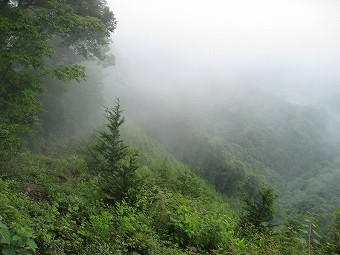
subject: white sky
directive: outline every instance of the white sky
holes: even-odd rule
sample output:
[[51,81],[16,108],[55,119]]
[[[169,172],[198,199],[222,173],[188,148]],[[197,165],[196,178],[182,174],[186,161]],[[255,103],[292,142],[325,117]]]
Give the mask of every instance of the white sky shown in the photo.
[[272,50],[290,50],[315,49],[326,45],[333,46],[340,43],[340,2],[333,0],[226,0],[212,0],[206,1],[194,0],[110,0],[110,5],[118,20],[117,35],[122,36],[130,36],[143,41],[147,41],[153,44],[160,43],[168,47],[177,47],[181,49],[189,49],[202,50],[209,53],[213,52],[246,53],[260,54]]
[[[227,72],[242,72],[242,68],[250,70],[260,68],[265,70],[273,68],[290,68],[294,71],[289,78],[298,81],[300,76],[318,70],[323,75],[339,77],[340,69],[340,1],[336,0],[107,0],[117,19],[118,25],[113,38],[117,63],[124,61],[129,74],[145,80],[153,78],[175,81],[187,77],[200,76],[202,71],[222,76]],[[300,75],[294,77],[295,68]]]

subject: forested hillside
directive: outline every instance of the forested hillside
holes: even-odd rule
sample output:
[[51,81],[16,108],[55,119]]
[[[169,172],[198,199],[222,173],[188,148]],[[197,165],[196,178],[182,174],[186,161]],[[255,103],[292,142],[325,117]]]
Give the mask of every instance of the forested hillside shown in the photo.
[[53,254],[177,254],[340,254],[340,245],[339,130],[338,111],[326,112],[329,108],[293,104],[276,95],[255,86],[240,86],[231,83],[225,88],[209,82],[210,91],[162,91],[162,80],[158,83],[161,93],[132,84],[123,86],[109,75],[105,66],[114,69],[115,58],[110,54],[110,44],[116,28],[116,19],[105,0],[67,1],[56,0],[40,1],[0,1],[0,251],[2,255]]
[[[154,111],[152,105],[160,105],[157,98],[150,102],[131,100],[130,112],[141,125],[145,127],[148,133],[160,141],[178,159],[194,167],[199,174],[215,186],[218,191],[230,196],[239,195],[244,191],[251,197],[260,186],[268,185],[277,190],[279,197],[280,211],[305,213],[318,213],[323,226],[329,224],[330,216],[340,205],[340,194],[338,189],[339,175],[338,159],[339,155],[339,131],[340,124],[337,117],[320,107],[293,104],[255,87],[245,88],[233,87],[223,91],[219,90],[209,96],[199,96],[191,101],[178,101],[179,106],[167,105]],[[141,111],[147,111],[149,118],[141,118]]]

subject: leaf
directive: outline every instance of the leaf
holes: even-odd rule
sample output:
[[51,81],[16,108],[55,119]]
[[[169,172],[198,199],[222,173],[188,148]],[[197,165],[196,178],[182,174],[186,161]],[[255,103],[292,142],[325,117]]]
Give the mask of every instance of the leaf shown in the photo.
[[15,250],[11,247],[7,248],[2,249],[2,254],[5,255],[16,255],[16,254]]
[[15,234],[12,238],[12,242],[16,242],[20,240],[21,239],[20,236],[16,235]]
[[314,239],[313,238],[314,243],[317,243],[315,244],[320,245],[320,242],[318,240]]
[[10,244],[11,240],[11,236],[9,230],[5,228],[0,228],[0,243],[6,244]]
[[34,252],[38,247],[36,243],[33,239],[28,239],[26,242],[26,243]]
[[310,219],[308,218],[303,221],[309,224],[310,224]]
[[18,232],[19,234],[25,237],[30,238],[31,238],[33,234],[32,233],[32,232],[26,230],[25,228],[21,227]]
[[[307,243],[307,241],[303,238],[297,237],[293,239],[298,242],[299,242],[304,245],[308,244]],[[290,238],[287,238],[288,241],[290,241]]]
[[19,253],[18,255],[33,255],[29,252],[24,251],[24,252]]
[[315,230],[313,228],[312,232],[318,237],[319,237],[319,233]]

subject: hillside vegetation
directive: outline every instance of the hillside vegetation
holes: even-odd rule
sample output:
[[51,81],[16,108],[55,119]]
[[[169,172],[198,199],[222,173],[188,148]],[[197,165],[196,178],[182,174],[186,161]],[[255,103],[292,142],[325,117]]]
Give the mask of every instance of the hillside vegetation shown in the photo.
[[[271,224],[275,206],[273,204],[275,197],[270,189],[260,189],[260,195],[253,194],[253,198],[246,198],[244,212],[236,212],[234,203],[216,192],[213,188],[194,173],[192,168],[178,161],[159,144],[131,123],[124,129],[130,148],[121,138],[117,128],[124,122],[117,105],[111,112],[107,131],[103,131],[87,147],[79,146],[64,147],[62,152],[52,149],[43,153],[21,152],[8,166],[8,170],[3,172],[1,183],[2,249],[3,254],[14,254],[14,250],[19,254],[162,254],[299,254],[303,249],[305,253],[336,254],[336,230],[339,214],[334,214],[333,226],[329,230],[327,239],[320,235],[317,219],[313,216],[292,218],[276,226]],[[111,155],[97,149],[109,140],[113,143],[109,144]],[[114,167],[106,160],[115,155]],[[139,150],[131,149],[133,144]]]
[[103,101],[101,69],[112,64],[114,59],[109,53],[110,33],[116,29],[116,19],[103,0],[74,1],[0,1],[0,216],[0,252],[5,255],[49,254],[53,255],[72,254],[254,254],[340,254],[340,217],[339,160],[338,121],[322,109],[305,106],[297,106],[259,90],[217,91],[222,98],[212,94],[203,100],[198,95],[169,103],[160,95],[153,97],[136,88],[116,89],[114,95],[119,95],[112,107],[105,108],[105,117],[101,116]]
[[[195,97],[191,100],[179,101],[179,106],[173,106],[171,102],[166,101],[162,104],[155,98],[149,102],[139,101],[137,97],[132,100],[132,104],[127,103],[127,111],[150,135],[156,139],[179,160],[194,167],[196,172],[210,182],[218,191],[231,197],[238,197],[242,192],[246,192],[248,196],[252,196],[260,186],[269,186],[274,188],[278,195],[280,210],[281,214],[296,212],[304,214],[313,213],[319,214],[323,227],[329,224],[330,215],[340,206],[340,194],[338,189],[339,175],[339,137],[340,124],[336,115],[321,107],[293,104],[255,87],[248,88],[233,88],[215,91],[222,96],[213,94]],[[146,118],[139,114],[142,108],[147,112]],[[152,105],[161,105],[157,110],[153,109]]]

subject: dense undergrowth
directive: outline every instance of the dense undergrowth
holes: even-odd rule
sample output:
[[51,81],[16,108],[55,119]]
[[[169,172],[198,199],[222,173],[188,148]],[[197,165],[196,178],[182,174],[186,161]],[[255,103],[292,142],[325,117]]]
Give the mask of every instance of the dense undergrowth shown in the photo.
[[[276,226],[270,226],[263,220],[264,228],[259,228],[249,222],[240,222],[240,216],[246,214],[238,212],[231,201],[217,193],[212,187],[196,175],[191,168],[176,160],[159,145],[134,126],[125,129],[125,137],[129,134],[128,143],[139,149],[139,166],[132,177],[134,180],[123,198],[107,202],[103,185],[104,180],[93,165],[93,159],[86,148],[92,145],[64,148],[63,152],[56,150],[47,150],[43,153],[22,152],[6,166],[7,171],[2,171],[0,183],[0,209],[1,221],[0,226],[2,254],[180,254],[335,254],[340,251],[335,240],[339,226],[334,223],[333,229],[329,229],[329,237],[325,239],[319,235],[316,219],[310,217],[303,219],[296,217]],[[339,211],[337,215],[337,224],[339,224]]]

